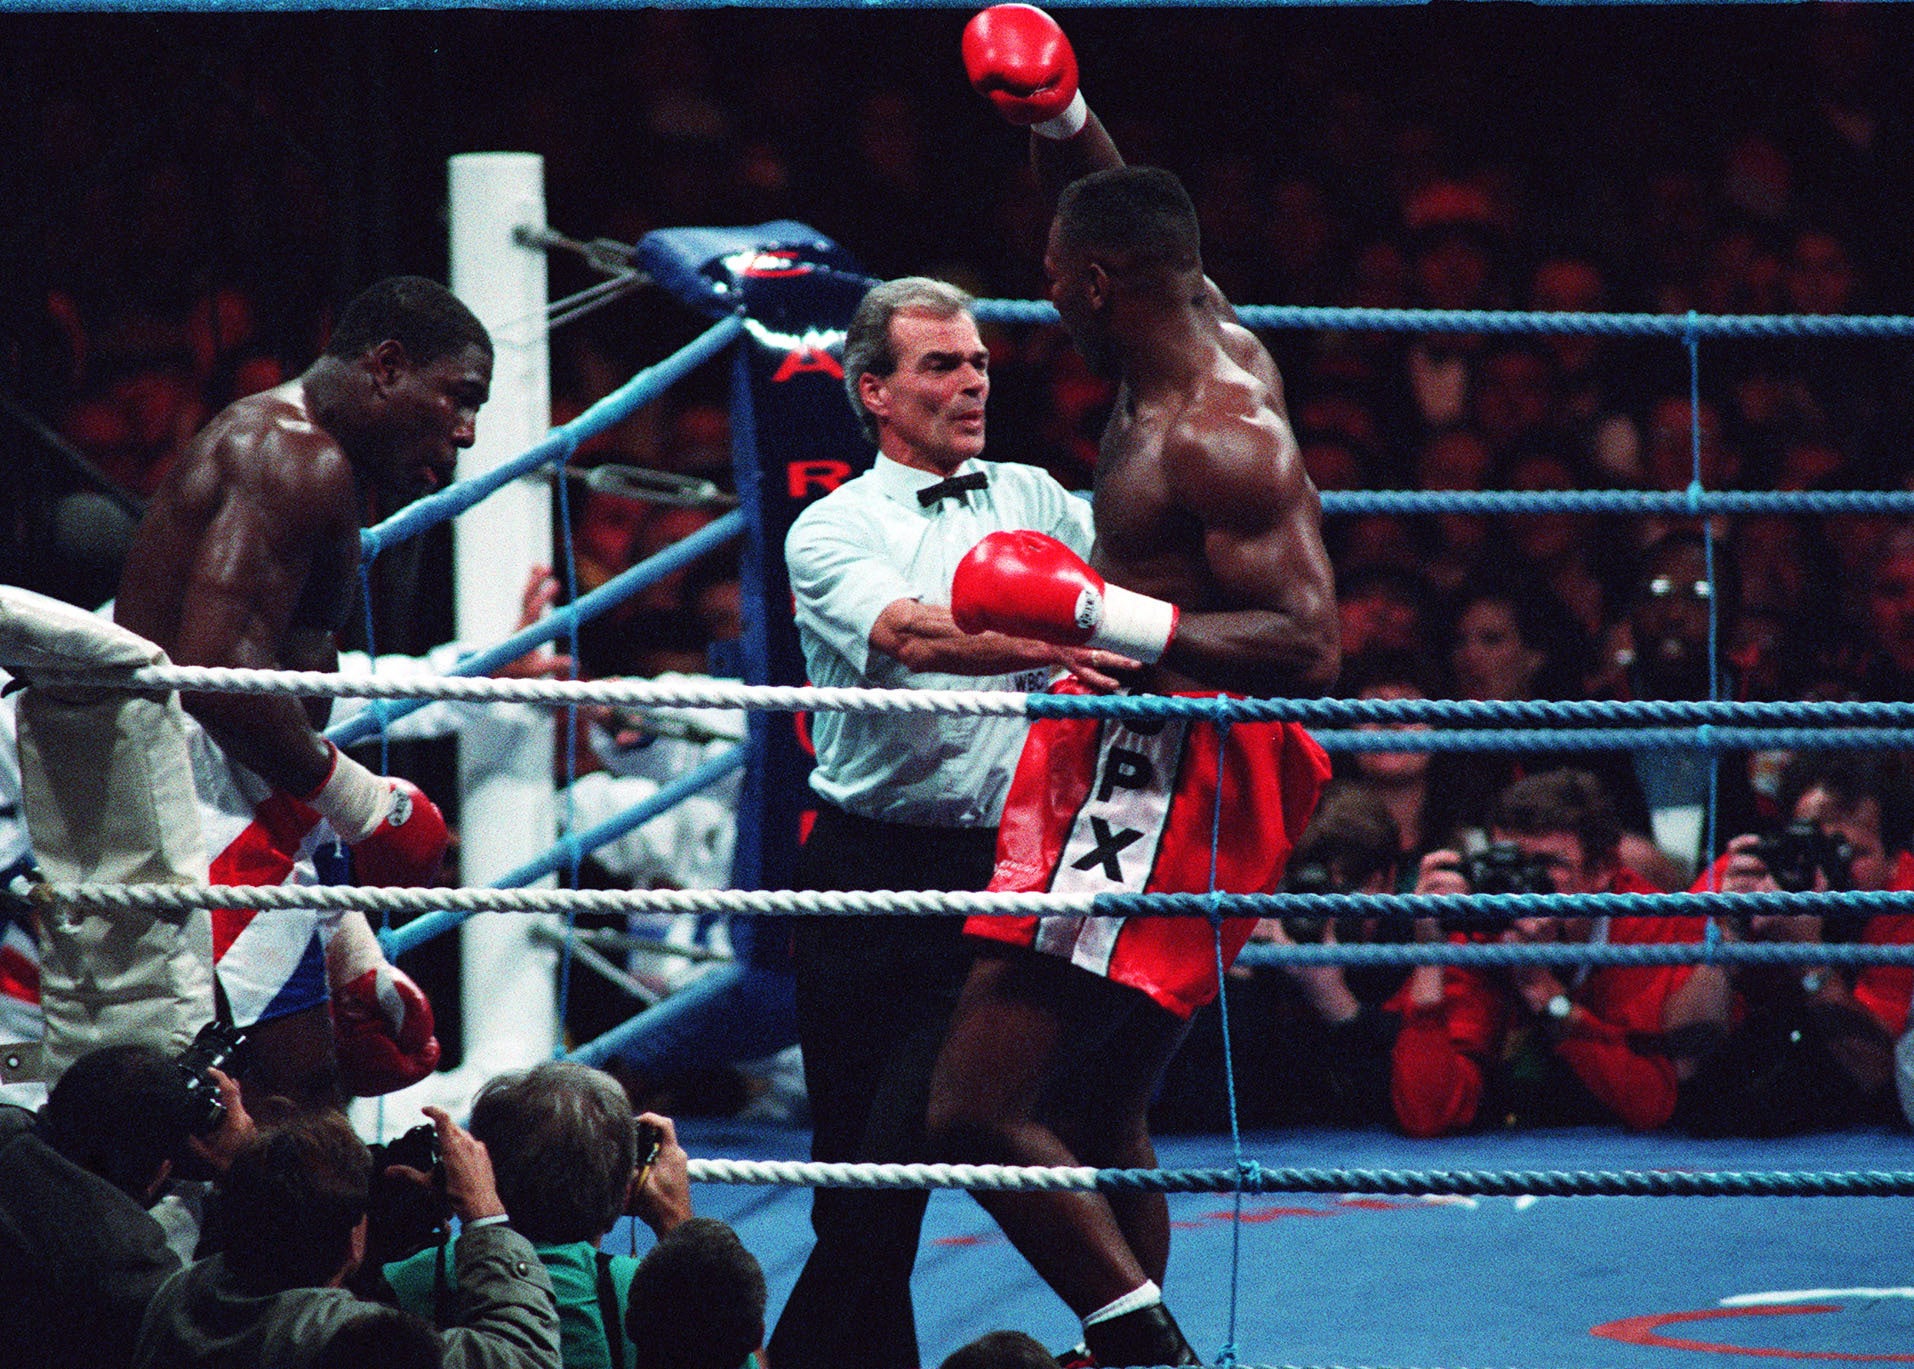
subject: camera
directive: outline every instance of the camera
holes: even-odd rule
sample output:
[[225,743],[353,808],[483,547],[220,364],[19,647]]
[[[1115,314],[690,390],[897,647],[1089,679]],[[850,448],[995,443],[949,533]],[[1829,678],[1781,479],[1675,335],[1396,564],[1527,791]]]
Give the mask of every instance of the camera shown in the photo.
[[[425,1122],[406,1131],[389,1142],[368,1146],[373,1161],[367,1211],[369,1239],[382,1263],[404,1258],[437,1242],[443,1233],[448,1211],[444,1196],[444,1172],[436,1128]],[[386,1172],[390,1166],[403,1166],[432,1176],[431,1186],[422,1187]]]
[[1494,842],[1484,850],[1464,856],[1460,870],[1472,892],[1480,894],[1520,894],[1556,892],[1549,861],[1544,857],[1529,855],[1513,842]]
[[1751,850],[1765,865],[1779,887],[1786,892],[1804,892],[1814,889],[1817,874],[1824,875],[1829,890],[1844,890],[1851,887],[1853,850],[1848,841],[1824,831],[1812,821],[1792,822],[1780,832],[1760,839]]
[[442,1159],[436,1127],[428,1122],[413,1127],[391,1141],[380,1146],[369,1147],[375,1157],[375,1172],[381,1173],[388,1166],[403,1166],[436,1176],[442,1164]]
[[633,1119],[636,1142],[635,1155],[635,1170],[642,1176],[655,1161],[661,1149],[664,1137],[663,1132],[656,1124],[639,1119]]
[[[1292,860],[1285,872],[1282,888],[1287,893],[1322,895],[1349,893],[1356,887],[1343,879],[1335,861],[1325,856]],[[1313,915],[1289,915],[1280,920],[1290,941],[1300,944],[1319,944],[1325,940],[1325,930],[1334,923],[1338,941],[1360,939],[1360,931],[1354,918]]]
[[191,1132],[203,1137],[217,1130],[225,1117],[226,1107],[218,1085],[208,1072],[214,1068],[235,1079],[242,1071],[246,1038],[243,1032],[229,1024],[214,1020],[206,1023],[175,1062],[184,1079],[187,1095],[187,1115]]

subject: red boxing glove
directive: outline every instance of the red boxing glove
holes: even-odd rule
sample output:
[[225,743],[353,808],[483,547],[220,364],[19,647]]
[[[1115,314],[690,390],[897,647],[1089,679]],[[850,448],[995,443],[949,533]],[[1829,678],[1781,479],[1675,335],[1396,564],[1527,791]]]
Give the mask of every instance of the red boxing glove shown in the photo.
[[1078,85],[1078,68],[1074,51],[1058,24],[1041,9],[1025,4],[1000,4],[977,13],[966,26],[962,41],[962,55],[971,85],[991,100],[1002,116],[1012,125],[1033,127],[1040,135],[1059,140],[1069,138],[1083,127],[1088,115]]
[[330,1004],[342,1087],[349,1096],[374,1096],[389,1093],[417,1082],[433,1072],[441,1056],[431,1004],[417,984],[404,972],[385,962],[335,990]]
[[1147,663],[1159,660],[1174,635],[1179,615],[1176,605],[1108,584],[1065,544],[1045,534],[1027,530],[993,532],[971,549],[957,566],[952,582],[951,612],[959,627],[970,633],[993,631],[1064,645],[1106,649]]
[[425,885],[436,879],[451,838],[441,810],[416,786],[401,778],[376,775],[334,747],[332,767],[319,789],[304,800],[329,821],[339,836],[353,851],[355,880],[359,885],[385,887]]

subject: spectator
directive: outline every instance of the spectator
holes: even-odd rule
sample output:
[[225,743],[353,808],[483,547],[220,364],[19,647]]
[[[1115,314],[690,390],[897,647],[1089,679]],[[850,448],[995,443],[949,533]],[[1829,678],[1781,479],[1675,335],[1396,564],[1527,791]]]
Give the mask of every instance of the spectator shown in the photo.
[[[651,1113],[634,1120],[624,1089],[608,1074],[571,1062],[553,1062],[499,1076],[484,1085],[473,1104],[469,1131],[490,1155],[498,1196],[515,1230],[531,1242],[554,1287],[561,1335],[561,1357],[566,1369],[621,1369],[631,1353],[605,1309],[622,1307],[639,1261],[603,1253],[597,1246],[622,1213],[638,1214],[662,1237],[691,1215],[685,1156],[669,1119]],[[436,1247],[384,1267],[401,1308],[438,1319],[440,1293],[455,1295],[461,1281],[444,1267],[444,1247]],[[637,1122],[649,1123],[662,1133],[656,1159],[648,1164],[637,1152]]]
[[[1744,966],[1734,972],[1738,1021],[1723,1050],[1706,1064],[1683,1121],[1700,1134],[1782,1135],[1886,1120],[1895,1115],[1891,1047],[1907,1026],[1914,967],[1878,965],[1852,969],[1797,963],[1771,967]],[[1782,772],[1781,808],[1795,828],[1846,844],[1844,853],[1827,846],[1807,863],[1751,833],[1735,837],[1715,869],[1696,884],[1736,892],[1807,888],[1914,889],[1914,855],[1908,850],[1914,826],[1914,792],[1899,758],[1884,753],[1815,751],[1801,754]],[[1722,925],[1726,938],[1806,943],[1856,939],[1868,944],[1914,943],[1914,915],[1884,914],[1859,919],[1798,915],[1759,916]]]
[[[1306,1008],[1305,1026],[1294,1034],[1286,1069],[1298,1090],[1315,1095],[1317,1121],[1342,1125],[1369,1125],[1388,1119],[1389,1057],[1399,1022],[1384,1006],[1402,985],[1406,972],[1399,967],[1290,966],[1284,971]],[[1358,788],[1331,785],[1292,856],[1285,888],[1347,893],[1390,893],[1397,887],[1400,835],[1385,806],[1372,794]],[[1257,938],[1281,945],[1303,938],[1325,942],[1402,940],[1395,926],[1374,918],[1325,920],[1314,925],[1270,919],[1259,925]]]
[[1338,609],[1342,647],[1346,658],[1378,651],[1421,653],[1427,649],[1429,608],[1427,587],[1416,575],[1395,567],[1371,566],[1358,569],[1343,579],[1338,589]]
[[[1421,490],[1482,491],[1491,462],[1487,446],[1477,432],[1463,426],[1440,431],[1421,447],[1415,458],[1414,485]],[[1487,555],[1488,521],[1476,514],[1442,513],[1430,519],[1432,547],[1424,559],[1424,576],[1440,593],[1451,593],[1465,582]]]
[[[239,1153],[218,1192],[219,1253],[183,1269],[160,1288],[148,1310],[132,1362],[143,1369],[308,1369],[338,1329],[363,1317],[369,1306],[342,1287],[364,1257],[371,1158],[341,1114],[321,1110],[263,1134]],[[463,1225],[455,1246],[462,1296],[461,1326],[442,1332],[445,1365],[458,1369],[558,1369],[559,1326],[550,1279],[526,1238],[512,1229],[497,1194],[486,1148],[439,1109],[430,1107],[443,1158],[447,1202]]]
[[[1243,1126],[1367,1125],[1388,1119],[1388,1056],[1395,1029],[1393,1017],[1380,1010],[1405,977],[1401,968],[1290,964],[1280,968],[1239,964],[1228,971],[1229,1038],[1239,1120]],[[1371,791],[1347,781],[1332,781],[1290,859],[1283,885],[1286,891],[1312,893],[1386,893],[1395,890],[1400,836],[1388,810]],[[1216,1131],[1229,1125],[1219,1008],[1206,1007],[1196,1016],[1190,1036],[1170,1067],[1151,1115],[1153,1128]],[[1401,939],[1377,919],[1289,918],[1261,920],[1251,940],[1267,944]]]
[[[1459,966],[1417,966],[1393,1006],[1403,1014],[1392,1057],[1392,1097],[1399,1126],[1414,1136],[1442,1135],[1493,1121],[1547,1125],[1616,1119],[1636,1131],[1661,1127],[1675,1114],[1679,1091],[1727,1026],[1727,978],[1714,966],[1600,967],[1578,975],[1533,963],[1498,974]],[[1653,886],[1619,860],[1620,825],[1600,781],[1587,772],[1563,769],[1519,781],[1499,796],[1490,816],[1490,837],[1546,871],[1547,887],[1556,893],[1653,892]],[[1700,941],[1704,927],[1701,917],[1515,918],[1499,939],[1514,944],[1569,942],[1624,944]],[[1418,894],[1463,894],[1472,890],[1459,852],[1445,849],[1423,857],[1415,890]],[[1435,939],[1441,930],[1425,919],[1417,928],[1419,938]]]
[[[1726,546],[1709,549],[1700,533],[1682,528],[1663,536],[1645,553],[1626,612],[1627,647],[1613,655],[1609,673],[1590,687],[1595,696],[1626,700],[1674,700],[1737,699],[1747,697],[1752,660],[1725,661],[1711,681],[1714,642],[1733,641],[1740,597],[1736,566]],[[1758,825],[1762,810],[1755,793],[1748,753],[1645,748],[1626,753],[1607,753],[1595,764],[1629,829],[1628,860],[1670,886],[1684,886],[1705,858],[1706,824],[1711,802],[1719,813],[1718,831],[1749,831]]]
[[1058,1361],[1036,1340],[1024,1332],[1006,1330],[987,1333],[953,1352],[941,1362],[939,1369],[1058,1369]]
[[[1450,668],[1455,698],[1485,701],[1563,700],[1580,698],[1587,665],[1586,639],[1574,617],[1546,587],[1526,585],[1513,576],[1480,578],[1461,590],[1447,636],[1446,661]],[[1430,760],[1430,787],[1445,798],[1448,811],[1464,814],[1485,813],[1496,794],[1521,777],[1566,765],[1588,767],[1593,758],[1537,748],[1517,751],[1439,753]]]
[[[1381,803],[1398,831],[1404,867],[1412,868],[1423,851],[1464,841],[1462,826],[1479,818],[1479,812],[1453,804],[1454,790],[1440,787],[1434,779],[1440,757],[1427,750],[1365,751],[1352,753],[1338,769]],[[1397,651],[1373,651],[1347,660],[1342,681],[1352,697],[1364,700],[1413,700],[1435,698],[1429,671],[1415,654]],[[1357,730],[1427,730],[1427,724],[1363,722]],[[1453,763],[1445,763],[1441,769],[1454,769]]]
[[340,1326],[313,1361],[313,1369],[441,1369],[445,1349],[436,1328],[423,1318],[396,1308],[384,1307],[372,1310]]
[[661,1238],[640,1264],[631,1280],[625,1316],[626,1333],[637,1352],[634,1369],[759,1369],[767,1296],[762,1269],[729,1226],[713,1219],[693,1217],[682,1222]]
[[125,1043],[80,1056],[62,1075],[38,1119],[24,1109],[0,1105],[0,1314],[9,1362],[55,1369],[111,1369],[129,1364],[140,1321],[154,1292],[179,1268],[163,1228],[147,1211],[163,1194],[178,1162],[190,1156],[222,1168],[253,1131],[235,1084],[223,1074],[214,1075],[223,1109],[216,1131],[195,1134],[202,1116],[173,1057],[155,1048]]

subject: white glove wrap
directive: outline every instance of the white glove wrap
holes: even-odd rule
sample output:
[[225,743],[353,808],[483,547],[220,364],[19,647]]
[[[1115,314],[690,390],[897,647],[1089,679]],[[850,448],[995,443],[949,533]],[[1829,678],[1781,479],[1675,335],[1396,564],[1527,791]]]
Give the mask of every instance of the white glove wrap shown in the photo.
[[305,801],[330,823],[340,839],[348,845],[356,844],[375,831],[393,809],[396,791],[392,785],[333,746],[333,766],[321,788]]
[[1087,105],[1080,89],[1073,96],[1068,106],[1060,113],[1049,119],[1031,125],[1033,131],[1041,136],[1054,141],[1063,141],[1072,137],[1086,125],[1088,114]]
[[1103,594],[1102,613],[1086,646],[1116,652],[1147,664],[1157,662],[1167,648],[1177,626],[1178,612],[1176,605],[1113,585],[1106,585]]

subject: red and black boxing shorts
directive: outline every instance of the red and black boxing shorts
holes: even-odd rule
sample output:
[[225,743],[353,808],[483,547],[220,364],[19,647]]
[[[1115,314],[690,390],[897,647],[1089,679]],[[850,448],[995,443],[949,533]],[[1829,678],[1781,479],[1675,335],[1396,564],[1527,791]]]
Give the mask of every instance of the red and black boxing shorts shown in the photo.
[[[1331,771],[1327,754],[1297,723],[1230,723],[1225,729],[1207,720],[1044,719],[1033,722],[1006,800],[990,890],[1107,893],[1274,892]],[[969,936],[1034,949],[1138,990],[1185,1019],[1218,994],[1215,941],[1209,921],[1195,916],[1043,917],[977,916],[965,922]],[[1229,918],[1222,924],[1222,963],[1231,964],[1249,937],[1255,918]],[[1064,680],[1053,693],[1088,693],[1076,680]]]

